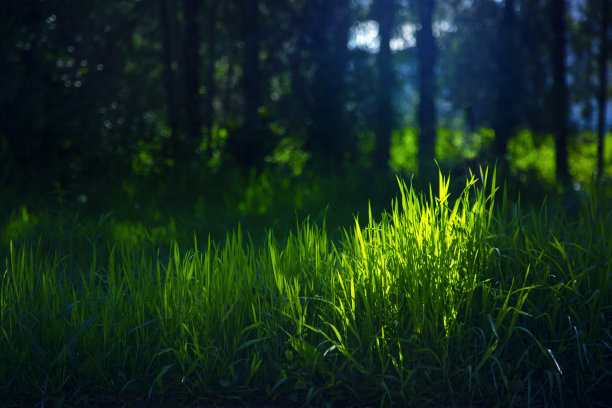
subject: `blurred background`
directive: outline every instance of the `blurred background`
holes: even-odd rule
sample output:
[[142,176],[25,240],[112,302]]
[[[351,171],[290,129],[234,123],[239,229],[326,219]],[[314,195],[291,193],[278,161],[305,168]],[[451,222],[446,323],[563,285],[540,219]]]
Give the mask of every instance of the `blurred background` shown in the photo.
[[612,155],[610,88],[610,2],[606,0],[121,0],[90,1],[58,0],[7,0],[0,5],[0,90],[0,242],[38,234],[85,235],[91,240],[165,240],[197,233],[221,237],[240,223],[256,233],[266,228],[289,229],[309,214],[314,222],[348,226],[355,214],[366,211],[370,198],[374,212],[384,209],[396,192],[396,173],[422,186],[435,181],[438,168],[463,183],[470,168],[496,163],[502,179],[525,197],[584,190],[591,182],[610,187]]

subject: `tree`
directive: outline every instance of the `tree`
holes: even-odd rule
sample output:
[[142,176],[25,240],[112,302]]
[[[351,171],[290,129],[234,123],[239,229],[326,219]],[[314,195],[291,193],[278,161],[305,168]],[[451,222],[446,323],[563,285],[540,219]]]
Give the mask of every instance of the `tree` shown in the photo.
[[204,104],[204,126],[207,132],[208,146],[207,154],[209,158],[212,153],[212,135],[214,123],[214,110],[213,101],[216,92],[215,73],[216,52],[217,38],[216,27],[217,11],[218,5],[217,1],[209,1],[206,16],[206,30],[207,52],[205,79],[205,88],[206,90]]
[[608,44],[608,26],[610,15],[609,0],[602,0],[602,7],[600,34],[599,62],[598,60],[599,76],[598,101],[599,108],[598,111],[598,140],[597,163],[597,179],[600,181],[604,173],[604,153],[605,127],[606,119],[607,83]]
[[373,13],[379,24],[379,30],[380,46],[377,60],[378,74],[377,111],[376,140],[376,146],[374,163],[376,168],[383,170],[387,169],[390,156],[390,143],[394,117],[394,113],[391,98],[391,90],[393,86],[393,74],[391,56],[390,43],[394,20],[396,6],[394,0],[376,0],[373,5]]
[[346,119],[347,92],[346,77],[348,62],[347,35],[351,22],[348,1],[312,0],[303,4],[296,12],[295,22],[297,27],[295,50],[292,54],[292,88],[295,93],[304,97],[304,115],[308,133],[304,146],[309,152],[313,153],[313,161],[323,168],[335,168],[348,157],[353,147],[349,137],[349,126]]
[[168,0],[160,0],[160,16],[162,51],[161,56],[162,60],[164,85],[166,97],[166,103],[167,117],[170,129],[170,134],[173,141],[176,141],[178,126],[178,116],[175,98],[175,85],[174,74],[172,68],[172,49],[171,16],[176,15],[169,8]]
[[199,55],[199,36],[198,17],[201,6],[201,0],[183,0],[184,25],[183,52],[183,66],[184,108],[186,119],[187,140],[185,148],[185,153],[190,156],[194,153],[201,140],[202,135],[201,128],[202,124],[201,111],[201,103],[199,91],[200,58]]
[[557,181],[563,184],[567,184],[570,180],[568,165],[568,154],[567,149],[569,108],[568,99],[568,89],[566,79],[566,7],[565,0],[551,0],[551,13],[552,41],[551,45],[552,69],[552,76],[553,82],[551,92],[551,111],[552,129],[555,141],[556,159],[556,175]]
[[243,124],[242,135],[243,139],[240,147],[238,157],[240,161],[248,165],[258,164],[263,160],[262,131],[258,113],[261,96],[260,87],[259,42],[259,29],[258,0],[244,0],[244,7],[243,21],[244,63],[243,65],[244,73],[242,81],[244,97]]
[[[462,112],[468,129],[472,132],[479,127],[495,127],[495,121],[506,113],[507,106],[503,109],[500,92],[503,83],[505,85],[508,81],[500,82],[500,71],[502,67],[502,57],[507,60],[507,53],[501,52],[502,40],[500,22],[504,20],[499,3],[490,1],[475,1],[467,5],[453,7],[446,17],[457,29],[437,39],[440,58],[438,65],[443,86],[449,99],[456,111]],[[489,152],[494,155],[493,149]]]
[[517,62],[518,57],[516,31],[515,24],[514,0],[505,0],[497,48],[497,86],[496,111],[493,120],[493,127],[495,131],[495,137],[492,147],[493,156],[501,160],[501,165],[505,166],[505,157],[507,153],[507,145],[509,140],[516,128],[518,120],[517,113],[520,95],[520,84],[518,70],[520,66]]
[[435,89],[435,79],[434,68],[436,56],[436,50],[432,28],[433,13],[435,5],[435,0],[417,0],[416,3],[420,26],[416,36],[419,65],[419,90],[418,123],[419,127],[418,150],[418,164],[420,173],[430,167],[435,156],[436,126],[436,114],[434,101]]
[[35,185],[50,189],[50,183],[58,182],[64,185],[75,182],[84,177],[97,178],[131,169],[130,160],[137,142],[148,130],[143,115],[156,109],[151,106],[164,99],[161,81],[152,74],[160,64],[159,52],[154,52],[148,39],[135,46],[134,37],[145,38],[148,26],[159,26],[159,10],[146,2],[72,2],[61,0],[41,1],[2,2],[0,17],[3,31],[0,45],[5,52],[5,63],[0,65],[0,121],[4,124],[0,129],[0,167],[4,177],[22,188]]

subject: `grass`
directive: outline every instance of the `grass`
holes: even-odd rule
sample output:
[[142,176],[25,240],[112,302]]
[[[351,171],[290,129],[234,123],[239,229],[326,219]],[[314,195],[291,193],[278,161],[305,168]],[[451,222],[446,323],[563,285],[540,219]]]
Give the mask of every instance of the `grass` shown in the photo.
[[46,194],[33,194],[30,198],[24,194],[12,193],[13,199],[0,205],[0,244],[7,247],[10,240],[23,239],[36,241],[39,235],[56,238],[54,245],[63,245],[85,236],[92,241],[122,242],[137,245],[165,245],[174,239],[186,247],[191,245],[194,233],[202,237],[210,236],[216,241],[221,241],[240,223],[257,243],[266,239],[267,229],[272,228],[285,239],[295,222],[309,217],[314,222],[320,224],[325,220],[330,232],[337,235],[342,227],[352,222],[352,213],[367,212],[367,196],[380,198],[373,203],[375,212],[381,212],[396,192],[396,180],[372,174],[354,173],[333,174],[322,177],[313,173],[288,178],[285,172],[267,169],[260,173],[243,174],[235,169],[214,173],[197,169],[191,172],[169,173],[158,176],[127,178],[115,184],[105,181],[64,189],[60,187]]
[[194,406],[200,402],[325,406],[605,406],[612,371],[612,212],[603,207],[595,189],[586,192],[572,211],[558,209],[551,203],[525,209],[495,185],[495,175],[485,171],[467,178],[464,190],[453,195],[450,179],[440,174],[436,189],[423,196],[400,180],[399,194],[388,211],[377,217],[371,212],[330,238],[325,224],[307,220],[277,239],[273,230],[255,242],[239,228],[228,233],[223,241],[194,237],[189,249],[175,243],[164,251],[127,242],[102,246],[89,236],[91,250],[86,255],[73,253],[75,245],[61,252],[42,243],[10,242],[2,261],[0,293],[0,399],[22,405],[80,406],[93,403]]

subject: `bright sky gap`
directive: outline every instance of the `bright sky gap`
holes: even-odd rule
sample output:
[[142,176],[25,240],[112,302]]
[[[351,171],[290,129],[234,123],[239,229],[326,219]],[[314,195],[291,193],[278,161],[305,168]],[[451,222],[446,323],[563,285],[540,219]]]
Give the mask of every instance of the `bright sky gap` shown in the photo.
[[[357,21],[350,29],[349,33],[348,48],[352,50],[357,49],[372,53],[378,53],[380,46],[380,39],[378,34],[379,28],[378,22],[371,20]],[[416,46],[416,32],[417,26],[412,23],[404,23],[398,29],[390,41],[390,48],[392,52],[401,51]],[[434,37],[439,37],[441,33],[456,31],[456,27],[446,21],[434,22],[433,31]]]

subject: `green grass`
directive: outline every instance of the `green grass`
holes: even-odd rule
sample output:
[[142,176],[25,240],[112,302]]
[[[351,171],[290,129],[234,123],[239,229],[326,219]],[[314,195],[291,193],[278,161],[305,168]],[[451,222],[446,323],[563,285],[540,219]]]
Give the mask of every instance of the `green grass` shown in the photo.
[[[514,181],[524,185],[537,182],[550,185],[555,183],[555,149],[553,136],[549,134],[536,134],[527,128],[516,133],[509,141],[508,148],[510,174],[506,175],[512,177]],[[465,159],[472,159],[485,152],[489,147],[495,136],[495,132],[489,128],[482,128],[473,134],[469,134],[459,129],[438,128],[436,146],[436,157],[440,164],[450,168]],[[570,174],[574,182],[584,185],[589,183],[597,167],[597,135],[589,131],[582,131],[571,134],[568,143],[568,158]],[[405,128],[393,134],[391,146],[391,166],[397,170],[403,169],[413,170],[417,168],[417,156],[418,148],[417,137],[418,131],[414,128]],[[604,178],[612,178],[612,133],[608,132],[605,139],[604,164]]]
[[495,176],[485,172],[469,178],[460,194],[453,194],[449,178],[440,175],[436,189],[423,196],[400,180],[399,195],[387,212],[375,217],[371,211],[330,238],[325,224],[307,220],[277,239],[273,230],[256,243],[238,227],[221,241],[194,236],[189,249],[175,244],[162,251],[127,241],[105,246],[72,230],[68,242],[86,240],[92,249],[86,254],[75,254],[76,243],[54,250],[42,243],[11,242],[2,259],[0,294],[0,399],[16,404],[81,406],[94,403],[165,404],[195,406],[199,400],[231,405],[242,401],[255,406],[264,402],[280,405],[345,406],[350,404],[378,406],[585,406],[605,403],[612,374],[612,212],[601,206],[596,189],[586,192],[572,211],[549,204],[525,210],[496,187]]

